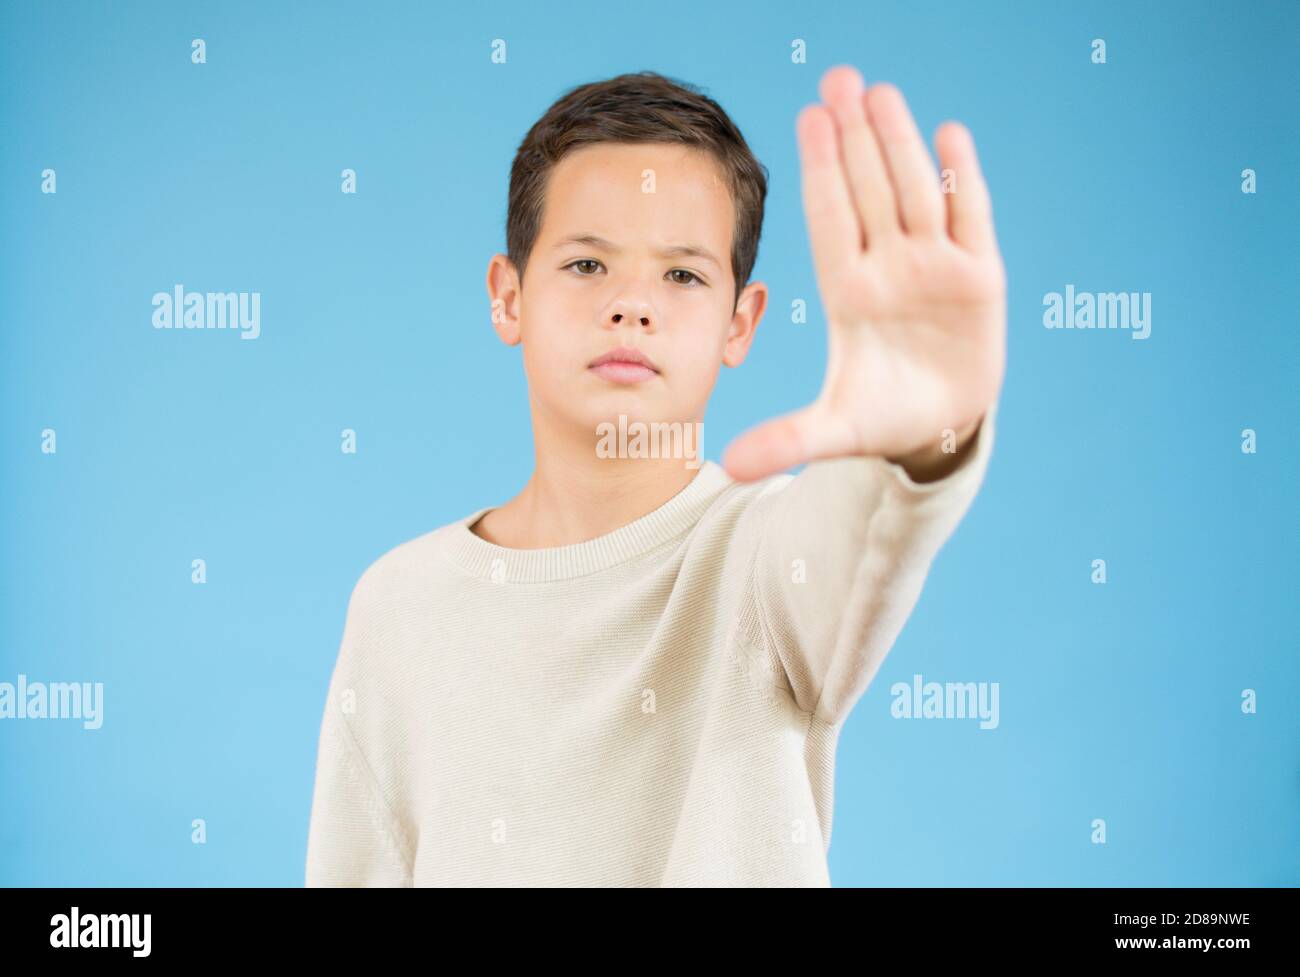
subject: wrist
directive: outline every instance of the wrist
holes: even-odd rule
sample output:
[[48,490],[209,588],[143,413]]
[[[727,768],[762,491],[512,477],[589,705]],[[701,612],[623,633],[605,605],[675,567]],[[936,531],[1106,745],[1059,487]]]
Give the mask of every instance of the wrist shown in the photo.
[[944,478],[959,466],[983,421],[982,413],[977,419],[959,429],[945,429],[935,441],[907,454],[886,458],[890,462],[902,467],[910,479],[917,483],[933,482]]

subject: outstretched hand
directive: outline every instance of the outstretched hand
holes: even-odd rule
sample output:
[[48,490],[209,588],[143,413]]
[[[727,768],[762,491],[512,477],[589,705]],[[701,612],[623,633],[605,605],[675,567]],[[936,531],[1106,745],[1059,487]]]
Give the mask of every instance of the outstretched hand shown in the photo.
[[828,363],[821,392],[810,406],[752,428],[729,445],[722,464],[736,480],[751,480],[817,459],[850,455],[880,456],[899,463],[917,480],[937,479],[952,468],[1000,390],[1005,364],[1005,274],[993,227],[990,199],[969,130],[954,121],[939,126],[935,139],[944,185],[901,93],[893,85],[877,84],[868,91],[855,68],[840,65],[827,71],[819,84],[822,103],[805,107],[797,118],[804,206],[818,285],[828,322]]

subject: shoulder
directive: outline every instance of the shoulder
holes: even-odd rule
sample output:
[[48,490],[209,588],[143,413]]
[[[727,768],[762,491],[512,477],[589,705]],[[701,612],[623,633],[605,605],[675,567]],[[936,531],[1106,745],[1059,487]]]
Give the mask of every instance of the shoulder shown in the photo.
[[393,545],[368,563],[355,579],[346,602],[342,641],[338,651],[335,681],[342,687],[356,690],[397,689],[417,648],[410,640],[430,619],[432,608],[454,604],[447,591],[447,566],[437,549],[437,539],[446,527],[440,527]]
[[753,537],[760,532],[763,512],[772,500],[794,481],[795,475],[788,473],[777,473],[754,481],[742,482],[731,479],[721,467],[716,466],[725,482],[695,527],[695,535],[729,540],[732,544],[753,543]]
[[443,537],[449,532],[464,531],[464,519],[459,519],[403,541],[389,548],[366,565],[354,583],[349,600],[350,606],[360,609],[391,608],[413,593],[427,592],[439,574],[445,572],[445,564],[439,555]]

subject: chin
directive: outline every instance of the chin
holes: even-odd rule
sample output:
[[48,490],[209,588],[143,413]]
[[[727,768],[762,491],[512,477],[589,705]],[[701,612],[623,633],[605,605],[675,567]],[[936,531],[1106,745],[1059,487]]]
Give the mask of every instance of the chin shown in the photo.
[[619,424],[620,414],[628,425],[637,422],[648,424],[673,420],[677,413],[655,398],[650,397],[633,387],[608,390],[587,398],[580,407],[571,401],[565,405],[578,426],[595,433],[601,424]]

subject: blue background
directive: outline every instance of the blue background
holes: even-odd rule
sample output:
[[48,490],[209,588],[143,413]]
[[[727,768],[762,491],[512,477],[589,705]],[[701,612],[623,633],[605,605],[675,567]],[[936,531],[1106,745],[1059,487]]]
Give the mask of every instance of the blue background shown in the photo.
[[[810,401],[819,389],[826,350],[802,215],[794,121],[826,68],[843,62],[902,87],[927,137],[948,117],[972,127],[992,190],[1010,287],[1009,358],[994,459],[982,493],[937,560],[911,621],[841,736],[830,868],[836,885],[1294,885],[1300,882],[1300,685],[1297,597],[1297,223],[1300,7],[1294,3],[709,4],[681,10],[540,4],[10,3],[0,8],[0,292],[4,293],[0,359],[0,680],[104,682],[104,728],[89,732],[78,721],[0,722],[0,883],[11,885],[301,885],[320,716],[351,587],[367,564],[394,545],[515,494],[531,472],[532,446],[520,353],[495,339],[483,280],[489,256],[503,249],[509,162],[527,127],[567,88],[643,67],[699,84],[730,112],[773,178],[756,274],[774,293],[749,361],[721,378],[705,422],[709,458],[747,426]],[[153,330],[151,296],[180,282],[196,290],[262,291],[262,337]],[[999,682],[1001,725],[890,719],[890,685],[917,673],[929,680]],[[1042,297],[1070,283],[1080,290],[1152,292],[1152,335],[1043,329]],[[809,325],[786,322],[793,297],[810,299]],[[807,40],[808,64],[790,63],[791,38]],[[358,431],[358,454],[339,452],[341,429]],[[57,429],[58,454],[40,453],[42,428]],[[1258,690],[1258,715],[1242,715],[1242,689]],[[207,585],[189,582],[194,557],[208,561]],[[1092,38],[1106,39],[1108,64],[1090,63]],[[190,843],[191,819],[207,820],[207,844]],[[358,171],[358,193],[340,193],[342,169]],[[57,170],[57,195],[39,192],[44,168]],[[1092,819],[1107,820],[1107,844],[1090,843]],[[1258,431],[1258,454],[1239,450],[1245,427]],[[1240,192],[1245,167],[1258,171],[1258,194]],[[190,63],[194,37],[207,40],[207,64]],[[1094,558],[1107,560],[1109,583],[1090,582]],[[491,64],[490,43],[507,40],[508,63]]]

